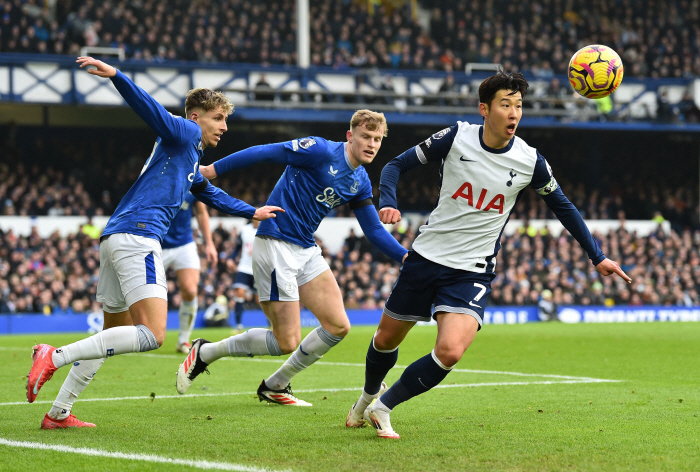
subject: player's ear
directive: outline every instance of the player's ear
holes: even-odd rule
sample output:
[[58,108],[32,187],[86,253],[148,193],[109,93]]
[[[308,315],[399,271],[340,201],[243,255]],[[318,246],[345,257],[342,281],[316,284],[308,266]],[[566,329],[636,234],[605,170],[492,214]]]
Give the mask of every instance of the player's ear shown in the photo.
[[197,122],[199,117],[199,113],[195,110],[191,111],[188,117],[190,120]]
[[348,142],[352,142],[352,137],[353,135],[352,130],[348,130],[346,133],[346,138]]
[[484,118],[488,116],[489,108],[487,104],[485,103],[480,103],[479,105],[479,109],[480,113]]

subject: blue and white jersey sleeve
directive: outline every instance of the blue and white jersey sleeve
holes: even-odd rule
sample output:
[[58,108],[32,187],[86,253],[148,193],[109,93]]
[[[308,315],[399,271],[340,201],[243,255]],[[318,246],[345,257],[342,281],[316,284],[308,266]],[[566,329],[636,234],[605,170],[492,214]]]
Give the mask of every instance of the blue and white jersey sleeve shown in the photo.
[[398,208],[396,192],[400,175],[411,169],[432,161],[439,162],[446,158],[451,149],[458,130],[458,124],[437,132],[427,139],[393,159],[382,170],[380,182],[380,195],[379,208]]
[[537,153],[537,160],[530,185],[541,195],[548,206],[567,230],[579,243],[587,253],[595,266],[605,259],[605,255],[596,243],[579,212],[564,194],[559,186],[547,161],[541,154]]
[[284,146],[287,151],[288,164],[295,167],[312,168],[324,164],[331,156],[328,150],[328,143],[325,139],[318,137],[304,137],[306,138],[296,139],[284,143]]
[[164,144],[182,144],[194,138],[200,131],[199,126],[195,123],[180,117],[172,115],[161,105],[147,93],[124,75],[121,71],[117,71],[116,75],[111,79],[115,87],[127,103],[157,134]]

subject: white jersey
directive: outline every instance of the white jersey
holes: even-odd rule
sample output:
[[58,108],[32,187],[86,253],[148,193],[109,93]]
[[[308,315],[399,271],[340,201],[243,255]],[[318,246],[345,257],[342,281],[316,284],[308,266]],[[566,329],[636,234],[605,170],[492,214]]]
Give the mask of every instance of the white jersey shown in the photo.
[[483,127],[459,121],[456,126],[442,130],[387,164],[382,173],[380,208],[390,207],[397,208],[395,193],[400,172],[432,160],[442,161],[440,191],[437,204],[413,244],[413,249],[428,260],[452,268],[481,273],[495,271],[495,258],[500,248],[500,237],[521,192],[529,185],[545,198],[547,204],[557,217],[588,253],[594,264],[598,264],[604,257],[578,212],[561,191],[544,157],[518,137],[514,137],[503,149],[489,148],[483,141]]
[[248,274],[253,274],[253,249],[254,241],[257,230],[252,224],[248,224],[241,229],[241,245],[242,245],[238,267],[238,271]]

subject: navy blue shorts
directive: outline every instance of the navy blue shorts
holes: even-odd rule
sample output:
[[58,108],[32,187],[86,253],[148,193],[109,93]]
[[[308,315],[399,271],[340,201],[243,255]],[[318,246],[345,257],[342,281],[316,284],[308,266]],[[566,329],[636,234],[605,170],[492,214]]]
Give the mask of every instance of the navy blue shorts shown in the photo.
[[477,320],[481,329],[485,309],[491,290],[491,283],[496,274],[491,273],[478,273],[450,268],[431,261],[411,250],[402,267],[398,278],[386,303],[384,311],[388,316],[401,321],[429,321],[435,312],[461,313],[472,316]]
[[255,282],[253,274],[250,274],[242,272],[237,272],[233,284],[233,288],[243,288],[247,290],[252,292],[256,292]]

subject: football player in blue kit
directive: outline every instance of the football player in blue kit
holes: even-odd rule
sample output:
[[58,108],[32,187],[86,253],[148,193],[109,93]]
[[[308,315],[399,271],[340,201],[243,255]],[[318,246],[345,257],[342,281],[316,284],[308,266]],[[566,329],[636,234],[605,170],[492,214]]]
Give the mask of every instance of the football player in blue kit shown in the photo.
[[[385,306],[378,328],[369,346],[366,358],[365,383],[361,397],[351,408],[346,418],[346,427],[360,427],[369,422],[382,438],[400,438],[391,426],[390,413],[394,407],[437,386],[463,356],[481,326],[495,270],[501,235],[515,204],[526,187],[530,186],[540,195],[568,231],[581,244],[601,276],[617,274],[629,283],[630,279],[614,261],[607,259],[594,240],[577,209],[571,204],[559,187],[545,158],[515,135],[522,113],[522,102],[529,83],[518,73],[508,74],[500,71],[486,80],[479,87],[480,109],[484,125],[460,122],[433,135],[389,162],[383,169],[380,184],[380,220],[391,225],[401,220],[396,194],[399,175],[432,161],[441,162],[438,202],[413,244]],[[432,352],[408,366],[397,381],[384,393],[377,397],[387,373],[396,363],[399,345],[417,321],[426,321],[437,320],[438,329],[436,343]]]
[[[188,389],[195,377],[205,370],[209,364],[224,356],[291,355],[278,371],[261,383],[257,392],[260,400],[289,406],[311,406],[311,404],[295,397],[289,387],[292,377],[315,362],[346,336],[350,326],[339,287],[314,238],[314,233],[323,218],[333,209],[343,204],[349,204],[369,240],[383,252],[398,262],[402,262],[407,252],[381,224],[372,201],[372,186],[363,165],[373,162],[387,132],[387,123],[383,114],[360,109],[352,117],[346,136],[347,142],[334,142],[318,137],[308,137],[281,143],[256,146],[240,151],[202,168],[203,175],[213,178],[226,172],[260,162],[282,163],[288,165],[268,199],[268,204],[284,206],[286,213],[278,215],[275,222],[261,221],[255,237],[253,255],[253,270],[263,311],[271,324],[271,330],[256,328],[216,343],[199,339],[194,341],[190,353],[178,370],[177,389],[182,394]],[[299,300],[313,313],[321,324],[301,341]]]
[[200,234],[204,242],[204,249],[207,261],[211,267],[215,267],[218,260],[217,250],[214,245],[209,225],[209,215],[205,204],[196,200],[190,191],[185,197],[162,242],[162,257],[164,269],[172,267],[175,273],[180,294],[178,342],[175,351],[187,354],[191,346],[189,340],[196,318],[198,306],[197,291],[200,278],[201,264],[196,244],[193,238],[191,223],[194,208]]
[[56,349],[48,344],[39,344],[33,347],[33,363],[28,377],[27,396],[29,403],[34,402],[39,390],[58,368],[74,364],[50,412],[46,414],[41,427],[47,429],[96,426],[76,419],[70,412],[76,398],[92,379],[106,358],[115,355],[159,349],[164,340],[167,317],[167,287],[162,259],[161,242],[186,195],[190,190],[195,198],[225,213],[262,220],[275,217],[275,211],[284,212],[280,207],[268,206],[257,209],[228,195],[208,182],[198,170],[204,148],[217,146],[221,136],[227,129],[226,120],[234,107],[222,93],[206,89],[194,89],[188,93],[185,103],[186,119],[172,115],[150,96],[114,67],[89,57],[79,57],[76,62],[94,76],[109,78],[126,102],[158,135],[155,145],[138,178],[116,208],[100,238],[100,272],[97,290],[97,300],[103,303],[104,317],[103,331],[80,341]]

